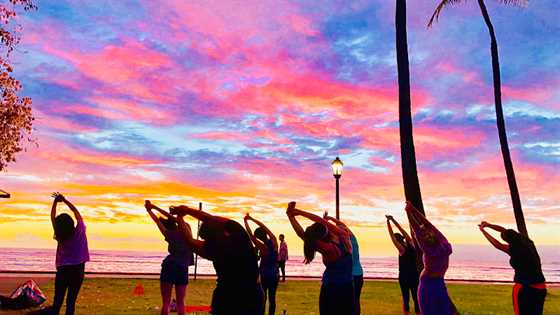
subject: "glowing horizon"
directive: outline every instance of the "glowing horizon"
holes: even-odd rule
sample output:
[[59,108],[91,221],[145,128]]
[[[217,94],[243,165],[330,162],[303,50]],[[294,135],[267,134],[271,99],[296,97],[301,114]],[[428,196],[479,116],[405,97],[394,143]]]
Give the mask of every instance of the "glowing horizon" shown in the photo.
[[[333,0],[319,7],[307,1],[248,1],[241,7],[230,1],[145,1],[98,1],[86,4],[71,0],[40,4],[39,11],[26,14],[21,21],[24,31],[21,46],[14,54],[15,76],[23,82],[25,94],[33,98],[38,148],[30,146],[1,177],[1,188],[12,193],[12,199],[0,201],[0,247],[54,247],[49,220],[50,192],[61,191],[79,207],[87,221],[90,245],[94,249],[126,247],[131,249],[164,248],[160,236],[143,209],[144,198],[165,206],[181,203],[196,207],[200,201],[209,211],[239,220],[248,211],[285,235],[294,251],[301,247],[284,215],[287,202],[295,200],[302,209],[334,212],[334,182],[329,164],[338,154],[345,164],[341,180],[341,215],[357,232],[365,255],[392,251],[385,227],[385,213],[392,213],[400,222],[405,223],[399,147],[396,63],[394,52],[394,4],[389,1],[360,1],[350,4]],[[438,24],[427,30],[426,24],[435,3],[408,3],[408,28],[415,138],[420,181],[427,215],[457,244],[477,244],[485,242],[476,226],[482,219],[515,227],[495,124],[488,34],[475,5],[468,3],[445,10]],[[488,3],[497,32],[501,59],[504,106],[509,140],[529,233],[538,245],[560,244],[560,169],[560,139],[559,44],[553,0],[545,0],[520,8]]]

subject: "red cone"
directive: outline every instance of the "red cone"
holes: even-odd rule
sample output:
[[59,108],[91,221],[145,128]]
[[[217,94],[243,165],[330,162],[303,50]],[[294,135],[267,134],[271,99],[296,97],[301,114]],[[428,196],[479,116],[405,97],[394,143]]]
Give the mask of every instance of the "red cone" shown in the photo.
[[144,289],[141,283],[138,283],[134,289],[133,291],[133,295],[138,296],[144,295]]

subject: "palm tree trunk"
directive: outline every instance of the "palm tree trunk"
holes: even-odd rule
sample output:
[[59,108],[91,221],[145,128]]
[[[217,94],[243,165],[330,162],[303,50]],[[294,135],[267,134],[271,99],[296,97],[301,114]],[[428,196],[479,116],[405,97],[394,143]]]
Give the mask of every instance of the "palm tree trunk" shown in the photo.
[[[405,196],[406,200],[410,201],[423,215],[424,211],[417,170],[415,152],[413,137],[413,130],[411,108],[410,78],[407,36],[407,23],[406,0],[396,0],[396,16],[395,20],[396,32],[396,49],[398,73],[399,99],[399,118],[402,174]],[[417,250],[417,270],[422,272],[423,268],[422,253],[416,239],[415,235],[411,229],[411,234]],[[408,217],[409,223],[412,218]]]
[[399,98],[399,115],[400,137],[401,159],[402,173],[405,196],[420,212],[424,213],[420,187],[417,171],[415,152],[413,137],[413,130],[411,108],[410,81],[409,63],[407,37],[407,23],[406,0],[396,0],[396,48],[398,72]]
[[495,105],[498,132],[502,155],[511,197],[518,231],[523,235],[528,236],[523,213],[518,189],[513,166],[510,154],[508,143],[503,111],[501,93],[501,79],[497,41],[492,23],[489,16],[484,0],[478,0],[478,3],[485,22],[489,31],[491,39],[491,54],[492,60],[493,78]]

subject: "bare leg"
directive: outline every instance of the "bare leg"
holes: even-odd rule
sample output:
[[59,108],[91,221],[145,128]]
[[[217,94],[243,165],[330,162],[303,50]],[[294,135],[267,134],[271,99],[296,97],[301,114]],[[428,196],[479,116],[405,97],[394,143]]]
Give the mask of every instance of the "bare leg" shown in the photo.
[[184,304],[186,294],[187,286],[188,285],[175,285],[176,296],[177,310],[177,314],[180,315],[185,315],[185,302]]
[[168,315],[169,311],[169,308],[171,297],[172,292],[173,284],[164,282],[160,282],[160,287],[162,299],[162,304],[161,315]]

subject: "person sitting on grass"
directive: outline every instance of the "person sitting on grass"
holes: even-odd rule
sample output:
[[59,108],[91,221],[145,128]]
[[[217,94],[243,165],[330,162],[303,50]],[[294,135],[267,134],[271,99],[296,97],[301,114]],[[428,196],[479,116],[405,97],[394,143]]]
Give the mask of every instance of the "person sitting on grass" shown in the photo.
[[[504,252],[510,256],[510,264],[515,271],[513,293],[513,304],[515,315],[542,315],[547,291],[544,276],[542,270],[540,257],[532,240],[514,230],[506,228],[483,221],[479,226],[480,230],[490,243],[496,248]],[[502,238],[506,244],[500,242],[489,233],[486,228],[492,229],[500,233]]]
[[[65,295],[66,295],[66,315],[74,315],[76,302],[82,284],[84,279],[85,265],[90,259],[87,239],[86,234],[86,227],[83,219],[78,209],[61,194],[57,192],[52,194],[54,199],[51,211],[51,220],[54,231],[54,237],[57,242],[56,261],[55,290],[51,314],[58,315],[62,307]],[[76,227],[71,216],[65,213],[57,215],[57,205],[62,202],[70,209],[77,221]]]
[[[173,286],[175,286],[176,300],[176,306],[178,315],[185,315],[185,304],[184,304],[188,282],[188,267],[193,264],[193,254],[183,237],[181,233],[178,229],[176,219],[169,213],[154,205],[149,200],[145,200],[145,207],[149,215],[156,224],[168,244],[168,255],[163,261],[161,266],[160,281],[160,286],[162,301],[161,315],[167,315],[169,311]],[[153,212],[155,210],[160,213],[163,217],[159,217]]]
[[441,232],[419,211],[408,201],[405,208],[408,215],[414,235],[420,249],[423,253],[423,260],[424,268],[421,273],[418,290],[418,297],[420,309],[423,315],[452,315],[459,314],[450,298],[445,284],[444,277],[449,265],[449,257],[452,253],[452,246]]
[[[304,262],[308,264],[312,262],[317,251],[321,254],[326,268],[323,274],[319,300],[319,311],[321,315],[353,315],[355,306],[352,270],[352,247],[349,234],[346,229],[340,228],[321,217],[295,208],[296,202],[290,202],[286,213],[295,232],[304,242],[304,254],[305,258]],[[314,222],[313,224],[304,230],[297,220],[296,216],[302,216]]]
[[[244,221],[247,232],[256,248],[258,248],[260,260],[259,268],[261,283],[264,293],[265,305],[268,296],[269,306],[269,315],[274,315],[276,308],[276,291],[278,287],[279,280],[278,259],[278,243],[275,235],[261,222],[251,217],[249,213],[244,217]],[[253,233],[248,221],[252,221],[258,225],[258,228]]]
[[[178,227],[190,248],[198,255],[213,262],[217,277],[217,284],[213,293],[211,306],[213,315],[262,315],[264,311],[264,300],[262,288],[259,281],[259,275],[256,251],[246,231],[239,223],[226,218],[212,215],[203,211],[184,206],[169,207],[172,214],[177,215]],[[193,237],[191,229],[184,221],[185,214],[202,221],[199,232],[200,241]]]
[[[400,285],[403,302],[403,311],[405,315],[408,315],[410,311],[409,300],[411,295],[414,305],[415,314],[420,314],[420,309],[417,297],[417,291],[419,283],[419,275],[416,257],[417,257],[417,252],[412,239],[407,233],[392,216],[386,215],[389,234],[393,243],[399,252],[399,285]],[[400,233],[394,233],[392,228],[391,221],[397,227]]]

